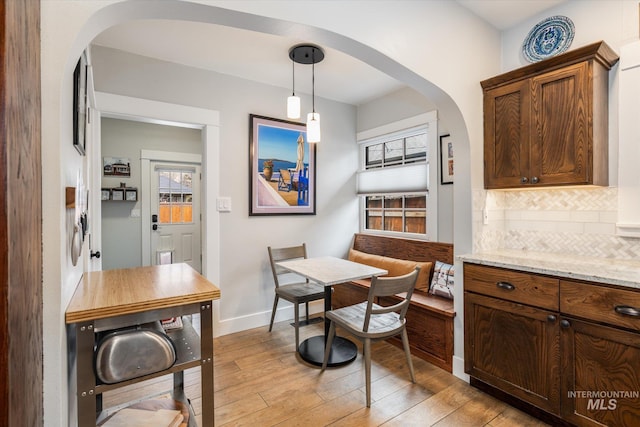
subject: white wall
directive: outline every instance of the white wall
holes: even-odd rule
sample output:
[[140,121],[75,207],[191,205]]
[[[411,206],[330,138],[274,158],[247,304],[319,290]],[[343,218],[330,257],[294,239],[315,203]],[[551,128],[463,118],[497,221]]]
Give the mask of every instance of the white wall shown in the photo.
[[[43,128],[43,179],[44,313],[44,381],[45,419],[48,426],[66,426],[74,423],[67,419],[66,338],[64,331],[64,311],[83,270],[82,266],[71,268],[66,250],[67,230],[63,198],[64,186],[74,184],[78,170],[87,172],[82,160],[70,149],[71,131],[71,74],[78,56],[99,32],[120,22],[133,19],[183,19],[228,25],[308,40],[340,50],[372,65],[407,84],[437,105],[442,124],[456,139],[456,184],[454,190],[454,216],[456,253],[471,251],[471,187],[481,187],[482,169],[482,122],[480,80],[497,73],[499,61],[499,32],[453,1],[379,1],[373,9],[358,1],[325,2],[307,1],[208,1],[199,3],[217,6],[209,7],[178,1],[163,1],[161,9],[155,1],[122,2],[103,0],[42,0],[41,7],[42,124]],[[246,217],[248,196],[236,198],[247,190],[246,162],[248,130],[247,105],[221,108],[221,176],[233,176],[229,183],[220,186],[221,195],[233,194],[234,212],[221,216],[222,271],[220,282],[221,288],[234,286],[235,281],[254,287],[256,300],[230,295],[220,311],[223,319],[238,317],[246,312],[254,313],[263,308],[262,300],[271,297],[271,288],[265,284],[266,263],[260,272],[245,270],[246,263],[256,264],[264,261],[264,242],[273,237],[286,244],[284,236],[304,235],[309,242],[317,243],[324,253],[341,254],[349,244],[343,241],[356,230],[355,199],[347,196],[353,177],[349,167],[356,163],[355,143],[345,140],[344,135],[355,134],[355,112],[349,105],[336,108],[332,132],[323,131],[324,140],[318,151],[319,181],[331,179],[334,186],[318,188],[318,211],[326,214],[309,218],[293,217],[286,221],[276,217],[248,221]],[[193,87],[183,80],[161,88],[173,101],[201,107],[226,100],[215,98],[204,73],[194,72]],[[456,311],[456,373],[461,374],[462,336],[462,287],[457,287]],[[273,94],[265,99],[251,98],[251,112],[274,116],[273,100],[289,92],[273,88]],[[138,96],[154,86],[151,78],[130,86],[121,95]],[[236,96],[249,97],[255,87],[248,83]],[[341,239],[326,239],[327,230]],[[173,76],[160,73],[157,77],[162,81]],[[317,105],[319,112],[327,104],[321,99]],[[328,164],[339,174],[329,176]],[[259,235],[260,245],[251,243]],[[354,218],[353,223],[342,218]]]

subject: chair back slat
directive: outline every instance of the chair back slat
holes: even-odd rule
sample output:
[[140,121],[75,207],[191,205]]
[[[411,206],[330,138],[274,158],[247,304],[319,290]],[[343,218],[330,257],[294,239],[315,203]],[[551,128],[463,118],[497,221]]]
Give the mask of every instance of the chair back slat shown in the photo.
[[[403,321],[410,303],[410,302],[421,267],[416,267],[413,271],[405,275],[392,277],[373,277],[369,291],[363,331],[367,333],[372,315],[387,313],[393,311],[399,314],[400,321]],[[377,297],[381,297],[395,295],[405,293],[403,300],[396,304],[378,309],[374,308],[374,303]]]
[[276,287],[279,287],[279,275],[291,273],[290,271],[277,265],[276,262],[299,259],[307,258],[306,244],[304,243],[298,246],[278,248],[273,248],[269,246],[268,249],[271,267]]

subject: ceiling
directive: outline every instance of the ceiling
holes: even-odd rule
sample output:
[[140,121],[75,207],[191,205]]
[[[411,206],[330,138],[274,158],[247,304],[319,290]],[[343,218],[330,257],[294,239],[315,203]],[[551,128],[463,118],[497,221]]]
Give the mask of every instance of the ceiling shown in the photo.
[[[94,39],[93,44],[120,50],[165,61],[213,71],[279,87],[292,88],[292,63],[288,57],[290,47],[306,41],[211,24],[193,22],[158,20],[130,21],[110,28]],[[402,88],[403,84],[357,59],[336,50],[325,48],[325,59],[315,67],[316,96],[355,105],[359,105],[370,100]],[[458,0],[459,3],[498,29],[504,30],[566,0]],[[311,94],[311,66],[296,64],[296,92]],[[233,43],[215,42],[233,40]]]

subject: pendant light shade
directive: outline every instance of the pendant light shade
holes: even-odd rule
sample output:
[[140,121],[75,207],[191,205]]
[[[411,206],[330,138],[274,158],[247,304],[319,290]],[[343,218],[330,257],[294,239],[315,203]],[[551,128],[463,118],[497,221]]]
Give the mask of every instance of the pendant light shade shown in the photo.
[[[291,48],[289,52],[289,56],[294,63],[307,64],[312,64],[312,112],[307,114],[307,142],[312,143],[320,142],[320,116],[315,110],[315,64],[321,62],[324,58],[324,53],[320,47],[313,45],[298,45]],[[288,118],[299,118],[300,116],[300,101],[298,97],[295,97],[295,92],[288,99]],[[293,113],[297,102],[297,117],[289,116],[290,106]],[[293,101],[294,96],[297,100]]]
[[295,95],[295,61],[292,61],[292,95],[287,98],[287,117],[290,119],[300,119],[300,98]]
[[311,112],[313,113],[308,113],[306,126],[307,126],[306,133],[307,131],[307,141],[310,143],[315,143],[320,142],[321,138],[320,121],[320,115],[317,113]]
[[290,119],[300,119],[300,98],[294,94],[287,98],[287,117]]

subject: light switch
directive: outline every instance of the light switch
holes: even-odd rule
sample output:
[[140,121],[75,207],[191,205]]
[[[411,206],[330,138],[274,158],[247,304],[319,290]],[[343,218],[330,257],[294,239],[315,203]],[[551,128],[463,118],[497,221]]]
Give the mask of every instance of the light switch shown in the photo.
[[229,197],[221,197],[217,198],[217,210],[220,212],[230,212],[231,210],[231,198]]

